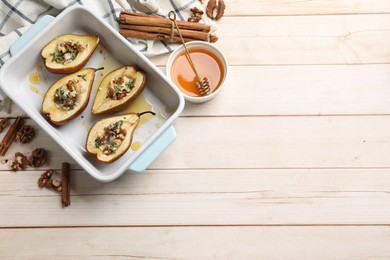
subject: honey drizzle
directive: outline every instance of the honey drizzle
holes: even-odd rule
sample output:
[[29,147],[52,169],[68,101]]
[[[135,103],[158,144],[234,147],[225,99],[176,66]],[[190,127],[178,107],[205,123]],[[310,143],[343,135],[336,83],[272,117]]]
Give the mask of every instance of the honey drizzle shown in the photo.
[[41,95],[43,98],[44,96],[44,94],[40,92],[40,90],[34,86],[32,85],[30,85],[29,88],[31,90],[35,93]]
[[88,124],[87,120],[83,120],[82,125],[86,130],[88,133],[90,129],[90,127],[88,125]]
[[30,81],[29,89],[35,93],[40,95],[40,96],[44,97],[44,93],[43,93],[34,85],[38,85],[39,86],[41,82],[42,81],[46,82],[48,80],[48,76],[44,74],[42,75],[41,75],[43,68],[41,65],[37,65],[35,69],[36,69],[36,71],[29,74],[29,83]]
[[[125,113],[139,113],[145,111],[151,111],[155,112],[158,117],[163,120],[167,120],[167,118],[163,115],[158,107],[151,103],[151,101],[146,98],[143,94],[142,94],[138,96],[134,102],[130,104],[127,108],[122,111]],[[140,118],[138,125],[142,125],[146,123],[151,119],[154,117],[150,114],[146,114],[141,117]]]
[[31,74],[30,72],[29,79],[30,83],[37,85],[41,84],[40,83],[41,79],[40,75],[36,72],[32,72]]
[[96,73],[96,77],[93,84],[92,93],[96,93],[98,87],[103,78],[109,73],[115,69],[116,69],[122,66],[114,57],[108,54],[109,53],[104,47],[100,47],[99,51],[97,52],[103,57],[103,61],[96,67],[101,67],[105,68],[99,72],[101,73]]
[[131,146],[131,148],[133,151],[137,151],[142,145],[141,142],[133,142]]

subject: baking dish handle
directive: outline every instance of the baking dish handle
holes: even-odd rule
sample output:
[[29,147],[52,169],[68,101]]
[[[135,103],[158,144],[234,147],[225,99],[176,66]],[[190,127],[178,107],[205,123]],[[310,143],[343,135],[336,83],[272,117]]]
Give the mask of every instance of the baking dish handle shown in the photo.
[[132,171],[137,172],[141,172],[145,170],[174,140],[176,136],[176,133],[173,126],[170,126],[150,145],[130,164],[129,169]]
[[43,29],[54,19],[54,17],[49,15],[44,15],[46,16],[43,16],[34,24],[19,38],[12,44],[10,48],[10,52],[12,56],[16,54],[22,47],[30,41]]
[[141,172],[145,170],[174,140],[176,136],[176,133],[173,126],[170,126],[150,145],[141,154],[130,164],[129,169],[132,171],[137,172]]

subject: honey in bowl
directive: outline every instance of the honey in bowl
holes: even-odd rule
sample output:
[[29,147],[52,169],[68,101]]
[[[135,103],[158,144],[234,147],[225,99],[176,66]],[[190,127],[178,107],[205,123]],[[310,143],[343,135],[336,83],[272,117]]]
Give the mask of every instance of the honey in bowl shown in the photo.
[[[212,94],[220,86],[222,82],[224,77],[224,73],[223,66],[221,62],[216,55],[209,51],[204,49],[198,48],[188,49],[192,60],[201,79],[205,77],[208,79]],[[183,93],[189,96],[196,97],[200,96],[199,92],[196,86],[196,82],[198,82],[198,79],[192,67],[191,66],[185,51],[178,55],[172,64],[171,73],[171,78],[174,83],[180,88]]]

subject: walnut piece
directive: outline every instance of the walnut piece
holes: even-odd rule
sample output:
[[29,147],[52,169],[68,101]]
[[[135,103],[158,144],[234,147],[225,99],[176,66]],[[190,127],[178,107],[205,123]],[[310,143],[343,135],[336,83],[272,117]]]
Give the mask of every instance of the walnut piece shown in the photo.
[[38,181],[38,186],[41,188],[49,186],[51,186],[47,183],[51,183],[51,177],[53,174],[53,170],[50,169],[48,170],[41,174],[41,175]]
[[1,162],[0,160],[1,164],[7,164],[9,160],[4,158],[5,159],[1,159]]
[[30,166],[29,162],[26,156],[19,152],[16,152],[15,155],[15,161],[19,164],[21,165],[22,169],[24,169],[28,167],[29,166]]
[[19,152],[16,152],[15,155],[15,160],[11,160],[10,163],[10,168],[14,171],[23,170],[27,168],[30,164],[26,156]]
[[8,161],[10,162],[10,166],[11,170],[16,171],[22,170],[21,169],[21,168],[19,164],[13,160]]
[[193,17],[189,17],[187,20],[188,22],[192,22],[197,23],[201,20],[201,17],[195,16],[191,16]]
[[2,132],[7,125],[8,122],[8,118],[1,118],[0,121],[0,133],[2,133]]
[[225,9],[225,5],[224,0],[218,0],[218,2],[217,4],[217,0],[210,0],[207,5],[206,12],[207,16],[211,18],[212,19],[219,20],[224,14]]
[[52,176],[54,172],[52,169],[50,169],[41,174],[40,178],[38,180],[38,185],[40,188],[44,188],[45,187],[51,189],[55,190],[53,191],[61,192],[62,190],[62,185],[60,181],[56,179],[52,179]]
[[29,159],[30,165],[31,165],[35,167],[39,167],[45,164],[46,160],[47,154],[46,150],[42,148],[38,148],[34,150],[33,149],[31,156],[30,154]]
[[62,186],[61,182],[56,179],[52,179],[51,182],[51,188],[58,192],[62,192]]
[[191,17],[188,18],[187,21],[190,22],[198,23],[202,18],[202,16],[204,13],[204,12],[196,7],[194,7],[190,9],[192,13]]
[[198,9],[197,7],[194,7],[190,9],[192,13],[192,16],[200,16],[200,17],[204,14],[203,10]]
[[30,125],[25,125],[17,132],[16,136],[16,140],[17,140],[24,144],[28,143],[33,139],[35,135],[35,131],[33,127]]
[[214,34],[211,34],[210,37],[210,42],[212,43],[216,43],[214,42],[218,41],[218,36]]

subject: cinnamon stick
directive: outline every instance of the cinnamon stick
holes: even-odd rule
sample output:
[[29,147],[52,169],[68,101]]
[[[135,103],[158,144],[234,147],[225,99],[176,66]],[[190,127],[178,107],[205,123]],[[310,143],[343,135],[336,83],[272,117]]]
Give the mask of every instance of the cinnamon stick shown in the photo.
[[[153,33],[144,32],[124,29],[125,30],[119,30],[119,33],[125,37],[132,38],[144,39],[153,40],[172,41],[172,42],[181,43],[181,41],[180,37],[175,36],[171,39],[170,35],[159,34]],[[184,38],[183,36],[183,38],[185,42],[193,41],[196,39],[190,38]]]
[[19,116],[17,116],[15,120],[8,130],[4,137],[3,138],[0,144],[0,156],[4,156],[13,142],[19,129],[22,127],[23,123],[23,118]]
[[151,16],[157,18],[161,18],[165,19],[162,17],[153,15],[149,15],[144,13],[140,13],[132,12],[122,11],[121,14],[135,16],[143,17],[147,17],[147,18]]
[[[120,29],[127,30],[131,30],[150,33],[154,33],[168,35],[170,38],[172,30],[171,28],[158,27],[148,26],[138,25],[120,24]],[[196,40],[209,41],[209,33],[202,31],[195,31],[191,30],[181,29],[181,33],[184,39],[185,38],[190,38]],[[174,36],[180,36],[175,28],[173,31],[174,32]]]
[[[138,25],[149,26],[169,28],[172,28],[172,21],[169,19],[151,15],[141,15],[137,13],[126,12],[122,12],[119,17],[120,23],[125,24]],[[188,22],[180,21],[176,21],[176,22],[180,29],[186,29],[190,30],[210,32],[211,28],[210,25],[208,25],[197,23]]]
[[66,162],[63,162],[62,165],[61,179],[62,183],[62,192],[61,190],[62,196],[62,203],[65,207],[70,205],[71,204],[70,197],[70,164]]

